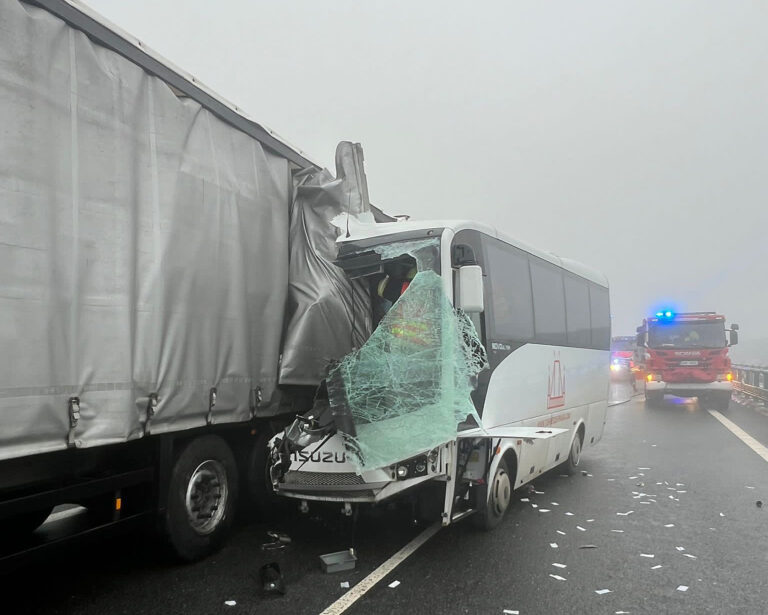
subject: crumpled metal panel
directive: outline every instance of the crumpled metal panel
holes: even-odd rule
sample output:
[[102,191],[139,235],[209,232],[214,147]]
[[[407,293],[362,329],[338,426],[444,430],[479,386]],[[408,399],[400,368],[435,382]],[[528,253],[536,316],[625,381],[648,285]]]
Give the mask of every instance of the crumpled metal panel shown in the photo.
[[[275,388],[288,276],[288,238],[291,183],[287,161],[264,150],[258,142],[227,125],[189,99],[178,98],[167,85],[40,9],[11,0],[0,5],[0,349],[0,459],[74,446],[91,446],[126,441],[144,434],[149,395],[156,392],[160,399],[148,429],[153,433],[250,418],[250,391],[259,386],[268,400]],[[80,397],[79,420],[72,427],[68,410],[69,397]],[[209,415],[210,388],[217,388],[216,404]]]
[[[298,177],[292,206],[290,281],[287,311],[288,319],[280,373],[280,384],[316,386],[325,377],[329,361],[338,359],[362,345],[372,332],[370,294],[365,282],[349,280],[343,271],[334,264],[338,250],[336,238],[344,232],[344,213],[359,221],[375,222],[370,206],[360,145],[341,141],[336,150],[336,179],[326,170],[321,173],[303,173]],[[341,219],[341,229],[332,222]]]

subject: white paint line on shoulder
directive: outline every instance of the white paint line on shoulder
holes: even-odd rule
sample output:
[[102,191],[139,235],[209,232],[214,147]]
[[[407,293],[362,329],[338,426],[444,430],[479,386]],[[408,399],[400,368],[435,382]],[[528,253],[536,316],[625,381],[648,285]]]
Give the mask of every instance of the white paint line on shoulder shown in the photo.
[[762,444],[734,423],[718,412],[713,410],[709,410],[709,413],[722,424],[745,444],[749,447],[765,461],[768,462],[768,449]]
[[333,603],[326,608],[320,615],[339,615],[344,612],[353,604],[406,559],[438,532],[442,526],[439,522],[425,530],[406,545]]

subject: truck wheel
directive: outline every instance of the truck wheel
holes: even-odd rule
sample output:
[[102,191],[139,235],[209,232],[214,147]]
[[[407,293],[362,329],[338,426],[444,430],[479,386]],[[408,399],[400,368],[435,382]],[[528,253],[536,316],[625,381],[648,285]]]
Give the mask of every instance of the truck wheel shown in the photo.
[[199,560],[218,549],[226,538],[233,522],[238,493],[238,476],[236,462],[230,449],[224,440],[217,436],[204,436],[191,441],[176,459],[170,478],[167,506],[164,519],[164,529],[172,550],[183,561]]
[[662,404],[663,398],[663,394],[645,392],[645,401],[647,406],[658,406]]
[[728,410],[730,405],[731,399],[731,392],[727,393],[723,393],[719,394],[713,398],[713,405],[715,409],[721,412],[724,412]]
[[492,481],[488,486],[488,496],[484,504],[480,504],[480,509],[475,517],[478,525],[485,530],[490,530],[496,527],[502,520],[510,504],[513,488],[514,477],[510,477],[506,461],[503,458],[498,465]]

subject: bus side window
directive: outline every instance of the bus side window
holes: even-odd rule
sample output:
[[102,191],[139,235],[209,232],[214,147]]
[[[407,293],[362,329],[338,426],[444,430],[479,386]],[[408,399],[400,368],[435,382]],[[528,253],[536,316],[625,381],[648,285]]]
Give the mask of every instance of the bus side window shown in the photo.
[[492,338],[507,341],[528,341],[534,337],[534,325],[529,267],[527,257],[515,248],[494,240],[488,242],[486,250],[490,280],[491,296]]
[[565,299],[563,289],[563,275],[561,270],[554,265],[538,259],[531,258],[531,268],[535,322],[535,341],[539,343],[558,345],[566,345]]
[[592,348],[602,350],[609,350],[610,346],[610,311],[608,290],[595,284],[589,284],[592,337],[591,342]]
[[566,301],[567,341],[569,346],[583,348],[589,348],[591,344],[591,335],[589,289],[586,281],[566,274],[564,281]]

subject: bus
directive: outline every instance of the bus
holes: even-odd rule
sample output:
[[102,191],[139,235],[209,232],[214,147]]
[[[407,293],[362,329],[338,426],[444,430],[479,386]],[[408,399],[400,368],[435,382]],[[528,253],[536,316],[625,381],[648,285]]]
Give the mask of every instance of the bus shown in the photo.
[[583,449],[601,440],[607,411],[611,335],[608,281],[604,275],[587,266],[532,248],[485,225],[467,221],[398,222],[379,224],[351,224],[339,239],[337,265],[361,284],[370,298],[373,335],[357,350],[330,367],[312,408],[271,440],[268,455],[269,478],[276,494],[300,500],[304,511],[312,501],[340,502],[349,514],[354,503],[377,503],[410,490],[433,511],[437,501],[444,526],[473,513],[481,526],[490,529],[501,521],[510,503],[512,492],[559,465],[571,472],[578,467]]

